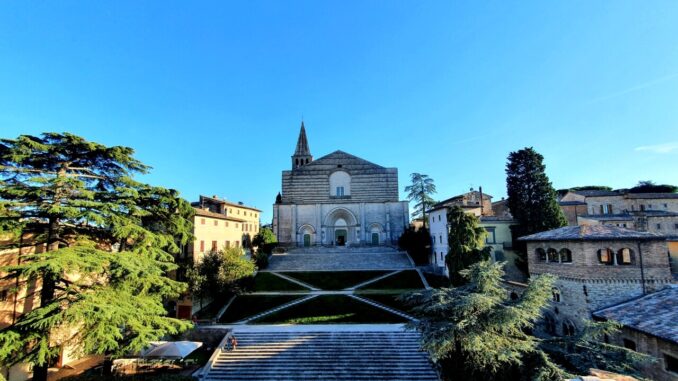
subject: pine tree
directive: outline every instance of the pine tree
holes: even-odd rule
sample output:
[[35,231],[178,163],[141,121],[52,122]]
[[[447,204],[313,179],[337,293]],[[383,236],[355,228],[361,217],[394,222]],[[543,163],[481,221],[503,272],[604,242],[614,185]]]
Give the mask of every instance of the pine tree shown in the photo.
[[439,364],[445,379],[456,380],[524,380],[555,381],[573,377],[567,370],[586,375],[591,367],[638,376],[641,362],[647,361],[648,357],[622,347],[603,343],[603,337],[616,333],[619,325],[612,322],[584,322],[585,329],[575,336],[543,338],[537,337],[531,333],[535,325],[542,317],[542,312],[549,302],[550,292],[556,277],[545,275],[532,278],[523,293],[515,299],[509,297],[507,290],[502,287],[503,271],[502,264],[481,261],[460,272],[468,280],[464,285],[454,288],[441,288],[410,294],[404,297],[406,303],[412,306],[411,312],[420,319],[408,326],[422,332],[422,348],[428,351],[433,361]]
[[543,162],[543,156],[530,147],[509,154],[506,168],[508,205],[513,217],[519,223],[511,228],[514,240],[514,249],[518,254],[517,266],[527,273],[526,248],[524,242],[516,241],[519,237],[566,226],[567,221],[557,202],[557,195],[546,174]]
[[479,220],[475,215],[467,213],[459,206],[454,206],[449,209],[447,214],[449,251],[445,258],[446,263],[452,284],[458,285],[464,283],[464,278],[459,274],[462,270],[466,269],[471,265],[480,261],[489,259],[491,248],[484,245],[487,234],[486,230],[479,225]]
[[414,209],[411,214],[413,218],[422,218],[423,220],[424,227],[427,227],[426,214],[426,210],[431,208],[435,203],[431,196],[431,195],[436,193],[436,188],[433,180],[428,175],[417,173],[411,173],[411,185],[407,186],[404,191],[408,193],[407,200],[415,202]]
[[526,362],[532,362],[535,370],[550,375],[542,380],[560,380],[563,372],[546,357],[544,361],[540,361],[537,338],[527,333],[541,316],[541,309],[548,303],[553,277],[548,275],[533,278],[524,293],[517,300],[511,300],[502,285],[503,265],[481,260],[460,273],[467,279],[467,283],[460,287],[435,289],[409,295],[405,301],[414,307],[410,310],[420,320],[409,326],[422,332],[422,348],[428,351],[433,361],[440,364],[445,375],[450,379],[480,380],[491,379],[518,379],[520,365]]
[[[174,191],[139,183],[131,178],[136,173],[146,173],[150,168],[133,158],[133,149],[119,146],[107,147],[68,133],[44,133],[40,137],[24,135],[0,141],[0,210],[5,220],[22,222],[18,230],[30,230],[34,245],[44,247],[44,252],[21,255],[21,265],[7,266],[0,270],[25,285],[27,280],[38,280],[40,302],[38,307],[23,315],[12,325],[0,331],[0,366],[30,361],[34,366],[34,380],[46,380],[48,363],[57,356],[61,345],[73,346],[80,354],[104,354],[118,356],[139,350],[150,341],[189,328],[191,324],[167,317],[162,303],[164,299],[176,296],[185,290],[185,284],[168,279],[167,273],[177,268],[172,259],[191,238],[191,207]],[[18,240],[23,237],[25,231],[19,231]]]

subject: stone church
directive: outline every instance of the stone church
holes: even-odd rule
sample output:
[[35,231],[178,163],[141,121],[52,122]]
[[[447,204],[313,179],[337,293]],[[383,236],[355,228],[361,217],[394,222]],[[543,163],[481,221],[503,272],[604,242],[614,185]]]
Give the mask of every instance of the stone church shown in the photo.
[[305,128],[302,122],[297,145],[291,161],[291,170],[282,171],[282,192],[278,194],[273,209],[273,230],[279,242],[285,246],[341,246],[386,245],[395,244],[400,236],[409,224],[408,201],[399,201],[398,173],[396,168],[386,168],[341,151],[336,151],[314,161],[309,148]]

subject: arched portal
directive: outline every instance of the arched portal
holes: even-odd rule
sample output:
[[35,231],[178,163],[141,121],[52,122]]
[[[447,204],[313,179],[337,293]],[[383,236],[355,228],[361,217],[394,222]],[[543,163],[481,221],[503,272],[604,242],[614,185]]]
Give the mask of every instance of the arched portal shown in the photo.
[[322,244],[327,244],[337,246],[343,246],[359,243],[359,235],[358,237],[359,226],[358,221],[354,214],[348,209],[339,207],[332,210],[325,218],[323,228],[325,240]]

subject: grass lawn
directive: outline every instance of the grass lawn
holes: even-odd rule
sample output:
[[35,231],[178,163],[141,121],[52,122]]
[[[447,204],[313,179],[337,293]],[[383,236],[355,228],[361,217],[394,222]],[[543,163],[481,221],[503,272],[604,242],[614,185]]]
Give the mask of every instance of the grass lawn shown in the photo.
[[431,287],[437,288],[446,287],[450,287],[451,285],[450,279],[443,275],[440,275],[427,272],[423,272],[424,276]]
[[365,293],[358,296],[368,299],[370,299],[376,302],[403,312],[409,312],[409,307],[403,302],[396,299],[402,294],[379,294]]
[[[202,320],[206,320],[213,319],[221,308],[226,303],[230,300],[230,296],[223,299],[218,299],[207,305],[205,305],[203,309],[199,311],[196,315],[197,319]],[[196,299],[196,303],[200,303]]]
[[359,289],[364,290],[372,290],[376,289],[381,290],[399,290],[422,289],[424,286],[418,273],[414,270],[406,270],[378,281],[364,286]]
[[324,290],[340,290],[357,285],[363,282],[380,276],[388,273],[390,271],[327,271],[325,272],[287,272],[283,274],[314,286]]
[[230,323],[238,321],[250,316],[260,313],[299,298],[302,296],[294,295],[239,295],[233,302],[225,312],[219,321],[221,323]]
[[324,295],[264,317],[254,323],[299,324],[351,323],[401,323],[406,321],[401,317],[343,295]]
[[259,272],[254,279],[254,286],[252,290],[253,292],[262,291],[308,291],[308,289],[304,287],[294,283],[288,281],[273,274],[266,272]]

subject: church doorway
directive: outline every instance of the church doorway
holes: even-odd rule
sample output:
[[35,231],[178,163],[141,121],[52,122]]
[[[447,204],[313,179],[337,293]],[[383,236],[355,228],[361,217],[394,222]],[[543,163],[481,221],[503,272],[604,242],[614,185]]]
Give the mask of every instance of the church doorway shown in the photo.
[[345,246],[347,239],[347,230],[343,229],[338,229],[336,230],[335,231],[335,235],[336,245],[339,246]]
[[372,233],[371,236],[371,241],[372,245],[379,245],[379,233]]
[[303,243],[304,247],[310,247],[311,243],[311,238],[310,234],[304,234],[303,239]]

